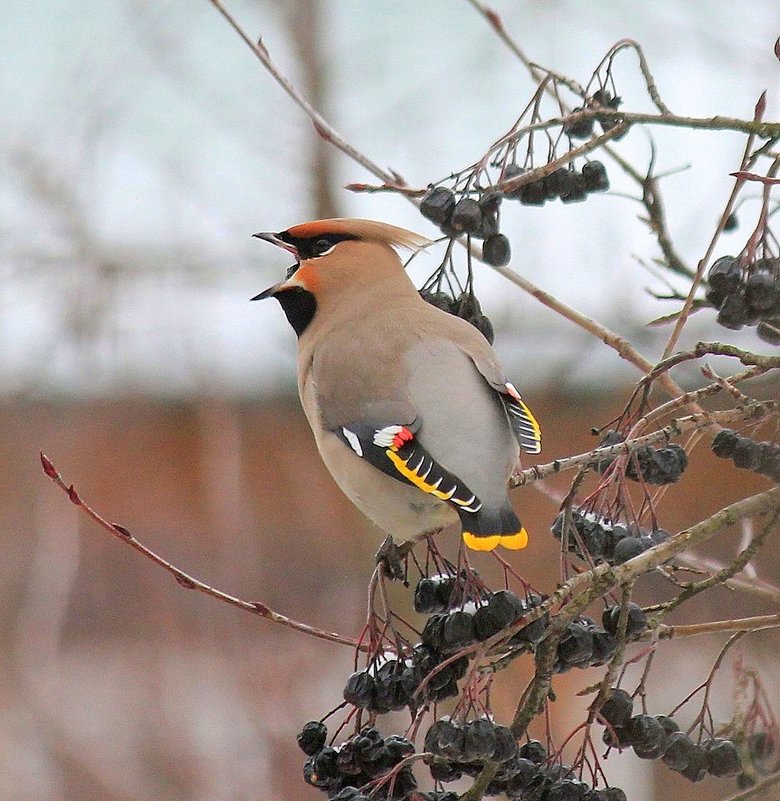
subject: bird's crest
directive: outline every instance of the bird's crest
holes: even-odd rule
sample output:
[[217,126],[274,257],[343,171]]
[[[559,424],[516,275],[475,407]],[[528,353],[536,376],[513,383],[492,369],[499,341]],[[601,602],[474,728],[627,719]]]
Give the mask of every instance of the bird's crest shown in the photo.
[[381,242],[392,246],[405,248],[415,251],[429,246],[432,242],[428,238],[402,228],[377,221],[363,219],[334,218],[303,223],[292,227],[286,232],[295,238],[308,239],[329,234],[341,234],[351,236],[363,241],[372,241]]

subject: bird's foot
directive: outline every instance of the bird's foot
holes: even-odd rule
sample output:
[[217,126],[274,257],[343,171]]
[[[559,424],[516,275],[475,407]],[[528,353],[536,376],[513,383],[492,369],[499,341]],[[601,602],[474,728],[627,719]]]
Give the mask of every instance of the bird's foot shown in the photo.
[[385,576],[393,580],[403,580],[406,574],[405,567],[405,560],[409,549],[403,547],[406,543],[399,546],[394,541],[392,535],[388,535],[376,553],[375,558],[375,564],[383,564]]

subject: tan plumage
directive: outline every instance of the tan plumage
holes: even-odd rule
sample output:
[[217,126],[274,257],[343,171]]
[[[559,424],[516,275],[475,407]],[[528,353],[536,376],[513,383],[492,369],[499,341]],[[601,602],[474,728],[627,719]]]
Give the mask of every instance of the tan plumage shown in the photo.
[[324,462],[343,491],[371,520],[396,537],[411,538],[461,519],[465,540],[472,548],[523,547],[528,539],[507,498],[507,480],[518,461],[518,440],[529,450],[538,451],[539,426],[503,373],[491,345],[472,325],[424,302],[405,272],[393,246],[419,248],[428,243],[422,236],[375,221],[338,219],[303,223],[278,234],[257,235],[292,252],[299,262],[285,280],[256,297],[276,296],[299,336],[298,385],[302,403]]

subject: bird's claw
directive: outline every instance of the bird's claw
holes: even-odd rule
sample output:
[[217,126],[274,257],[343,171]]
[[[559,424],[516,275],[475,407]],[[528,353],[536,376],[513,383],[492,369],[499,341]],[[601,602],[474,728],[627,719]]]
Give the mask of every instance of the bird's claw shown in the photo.
[[405,560],[406,552],[394,542],[392,535],[388,535],[376,553],[375,558],[375,563],[383,565],[385,574],[389,578],[393,580],[403,580],[405,576]]

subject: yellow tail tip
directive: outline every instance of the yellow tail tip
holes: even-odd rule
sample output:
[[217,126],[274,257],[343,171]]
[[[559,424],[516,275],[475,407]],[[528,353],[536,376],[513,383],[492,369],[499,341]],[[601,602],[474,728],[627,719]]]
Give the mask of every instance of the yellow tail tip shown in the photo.
[[517,533],[505,535],[481,536],[477,536],[472,533],[463,531],[463,539],[466,545],[471,549],[479,551],[493,551],[498,545],[511,550],[519,550],[525,548],[528,543],[528,535],[525,529],[521,528]]
[[517,550],[524,549],[528,544],[528,536],[527,532],[523,527],[517,533],[500,537],[499,545],[510,550]]

